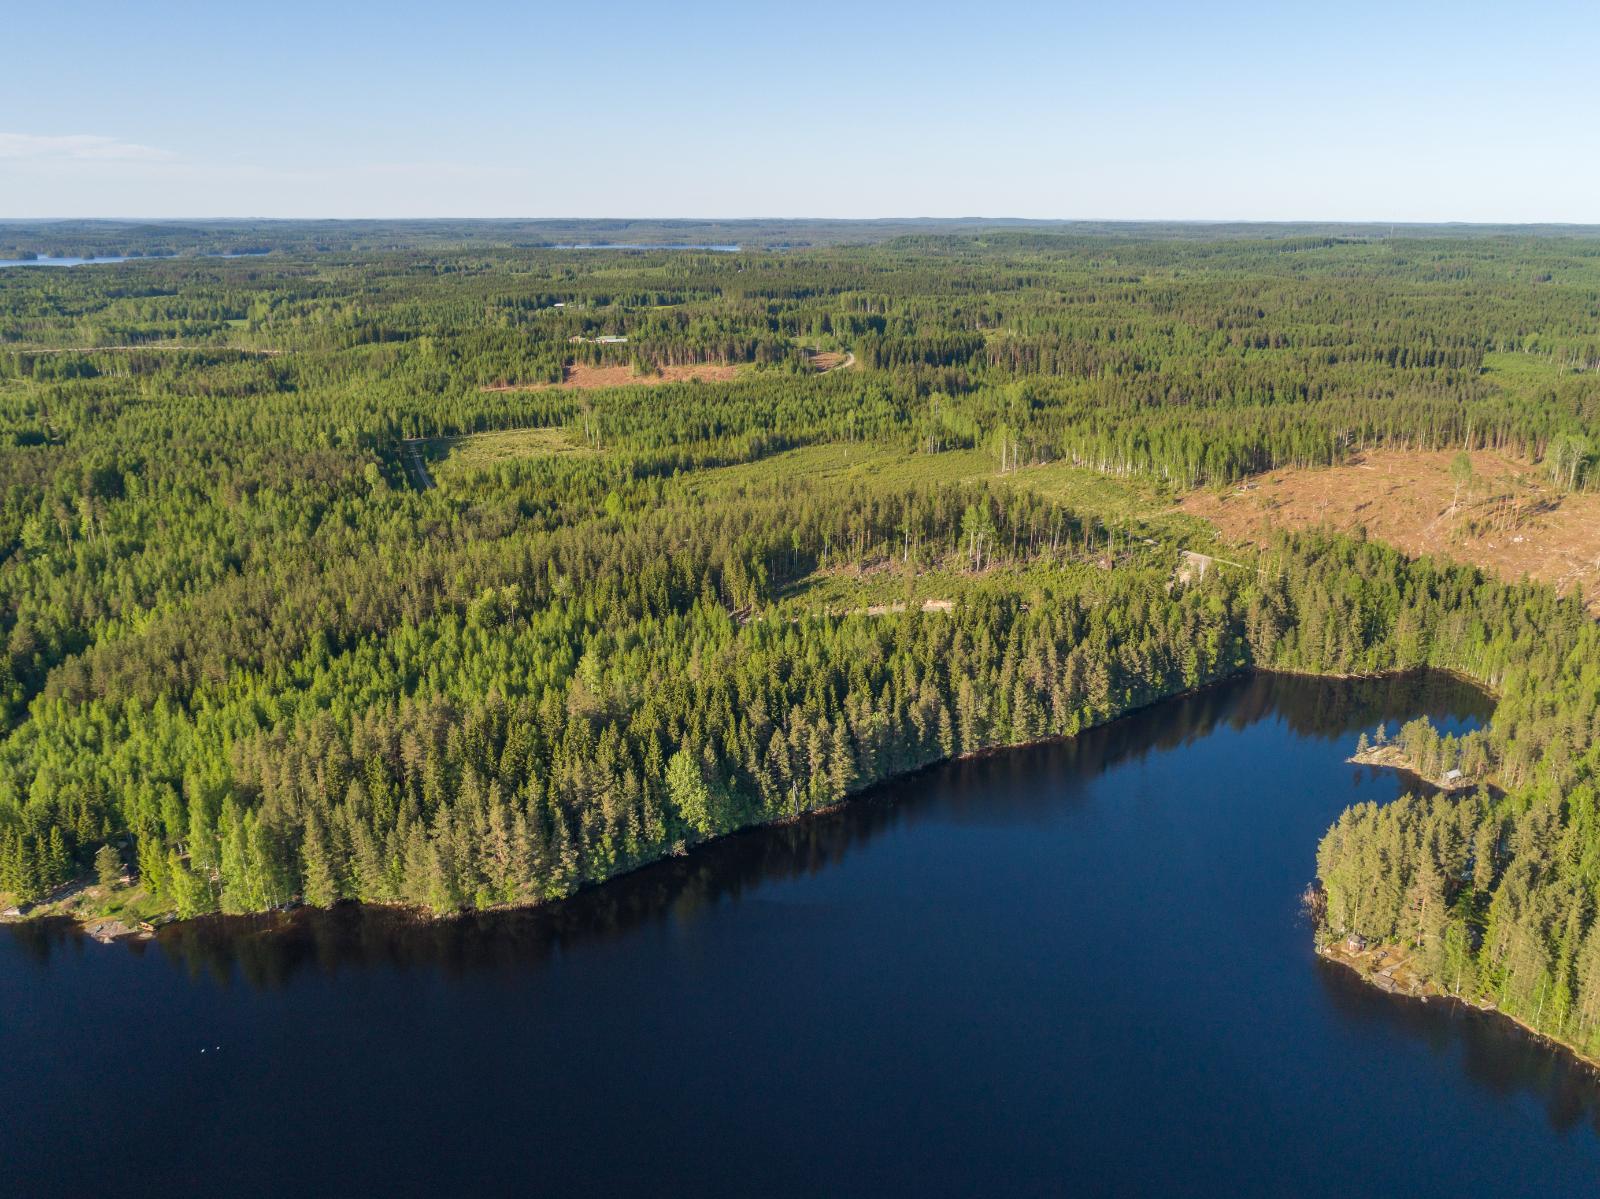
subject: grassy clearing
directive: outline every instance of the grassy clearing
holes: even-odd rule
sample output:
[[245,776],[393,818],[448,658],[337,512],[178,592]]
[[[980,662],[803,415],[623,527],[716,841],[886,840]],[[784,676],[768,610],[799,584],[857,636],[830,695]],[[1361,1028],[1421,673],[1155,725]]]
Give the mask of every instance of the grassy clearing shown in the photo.
[[1080,562],[1057,566],[998,567],[976,574],[950,569],[925,570],[912,574],[896,563],[871,571],[818,571],[788,587],[778,599],[780,611],[794,617],[804,613],[892,615],[898,606],[927,610],[924,605],[956,604],[1000,576],[1019,584],[1026,594],[1036,583],[1038,595],[1051,585],[1059,585],[1064,574],[1081,573],[1092,579],[1102,574],[1095,566]]
[[[1216,529],[1208,522],[1177,509],[1171,495],[1147,481],[1114,478],[1063,462],[1029,466],[998,475],[994,458],[986,452],[967,450],[928,455],[852,443],[829,443],[791,451],[755,462],[702,472],[685,480],[684,486],[708,500],[725,500],[743,491],[758,492],[772,487],[775,481],[803,478],[827,486],[868,480],[880,487],[987,482],[1030,490],[1081,516],[1092,516],[1117,533],[1121,544],[1149,540],[1206,551],[1216,547]],[[958,601],[987,577],[958,570],[907,571],[896,561],[885,561],[864,570],[820,571],[788,587],[779,601],[790,610],[841,613],[900,603],[920,607],[925,601]],[[1025,581],[1032,567],[1019,572]]]
[[856,443],[830,443],[791,451],[755,462],[708,471],[687,484],[710,498],[743,489],[769,486],[774,479],[805,478],[824,483],[845,483],[867,479],[878,485],[907,486],[929,483],[990,482],[1029,490],[1079,514],[1098,518],[1105,526],[1134,535],[1177,540],[1196,549],[1215,541],[1211,525],[1176,508],[1176,497],[1149,481],[1113,477],[1062,462],[1026,466],[999,475],[994,457],[985,451],[963,450],[927,455]]
[[563,428],[540,427],[480,433],[454,438],[441,438],[424,443],[424,454],[430,460],[431,472],[439,482],[514,459],[560,456],[592,456],[599,452],[584,445],[574,431]]
[[808,576],[786,589],[779,602],[798,611],[836,613],[861,611],[875,606],[902,603],[919,608],[925,601],[958,601],[981,577],[944,570],[924,571],[913,575],[896,565],[884,569],[864,573],[820,571]]
[[[131,928],[136,928],[141,921],[154,920],[170,913],[171,905],[156,898],[138,884],[107,888],[97,883],[88,883],[71,889],[59,899],[33,906],[28,912],[28,919],[51,916],[72,918],[84,922],[100,919],[120,920]],[[0,910],[8,909],[17,902],[14,896],[0,893]]]
[[1552,345],[1549,352],[1492,351],[1483,355],[1483,371],[1485,378],[1516,394],[1528,394],[1540,387],[1548,387],[1558,380],[1576,374],[1573,368],[1566,364],[1561,353]]
[[1179,541],[1193,549],[1212,542],[1214,535],[1206,523],[1188,516],[1176,508],[1178,496],[1150,481],[1112,477],[1093,470],[1060,462],[1020,468],[1004,478],[1013,485],[1025,487],[1074,511],[1095,516],[1108,527]]

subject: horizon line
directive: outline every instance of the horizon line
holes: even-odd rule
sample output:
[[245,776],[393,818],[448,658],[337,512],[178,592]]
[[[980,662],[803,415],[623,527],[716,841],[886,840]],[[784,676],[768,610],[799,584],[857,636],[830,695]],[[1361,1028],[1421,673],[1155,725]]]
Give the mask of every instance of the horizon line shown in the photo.
[[1024,217],[995,215],[933,216],[607,216],[522,216],[508,215],[402,216],[321,216],[201,215],[127,216],[100,215],[96,216],[0,216],[0,224],[57,223],[72,221],[90,223],[132,223],[317,222],[328,223],[389,222],[569,223],[643,222],[701,224],[822,223],[858,224],[935,223],[1064,225],[1069,224],[1134,225],[1349,225],[1405,227],[1543,227],[1600,228],[1600,216],[1592,221],[1558,220],[1496,220],[1286,217]]

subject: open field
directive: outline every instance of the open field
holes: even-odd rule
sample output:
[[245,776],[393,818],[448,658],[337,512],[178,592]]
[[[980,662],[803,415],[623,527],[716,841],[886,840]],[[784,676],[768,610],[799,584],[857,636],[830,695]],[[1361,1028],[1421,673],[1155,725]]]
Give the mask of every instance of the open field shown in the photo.
[[605,365],[577,364],[567,366],[561,383],[505,384],[486,386],[482,390],[492,392],[556,389],[585,390],[629,386],[687,382],[731,382],[743,368],[736,365],[709,363],[663,366],[655,373],[637,374],[630,364]]
[[420,444],[433,465],[433,472],[441,480],[517,458],[565,455],[589,456],[598,452],[584,445],[573,431],[563,428],[540,427],[487,432],[452,438],[438,438]]
[[1349,465],[1318,469],[1282,468],[1222,492],[1201,490],[1183,499],[1181,511],[1211,521],[1227,540],[1263,542],[1277,529],[1327,525],[1340,530],[1360,529],[1411,554],[1437,554],[1479,566],[1512,580],[1527,577],[1553,584],[1563,591],[1581,586],[1591,609],[1600,615],[1600,495],[1560,493],[1549,486],[1538,468],[1488,450],[1472,454],[1473,478],[1459,490],[1451,474],[1452,452],[1371,451]]
[[[726,502],[740,495],[772,487],[774,481],[802,478],[827,486],[862,483],[879,490],[930,484],[988,483],[1021,488],[1057,502],[1079,516],[1094,517],[1124,540],[1178,541],[1187,546],[1209,550],[1215,543],[1215,531],[1208,522],[1176,510],[1170,497],[1149,481],[1114,478],[1093,470],[1060,462],[1025,466],[999,474],[994,456],[981,450],[959,450],[930,455],[855,442],[838,442],[805,447],[752,462],[705,471],[687,480],[687,487],[707,501]],[[788,587],[783,598],[808,611],[885,613],[907,603],[922,606],[947,602],[983,586],[986,575],[949,570],[903,571],[898,563],[887,559],[816,572]]]
[[707,471],[690,482],[690,487],[704,491],[763,486],[776,478],[804,477],[818,482],[869,482],[877,486],[900,487],[931,483],[987,482],[1025,488],[1080,514],[1098,518],[1106,526],[1142,535],[1153,530],[1180,537],[1187,542],[1212,542],[1211,525],[1175,508],[1171,498],[1157,485],[1147,480],[1112,477],[1092,469],[1059,462],[1026,465],[999,474],[995,457],[984,450],[955,450],[929,455],[858,442],[835,442],[797,449],[749,463]]

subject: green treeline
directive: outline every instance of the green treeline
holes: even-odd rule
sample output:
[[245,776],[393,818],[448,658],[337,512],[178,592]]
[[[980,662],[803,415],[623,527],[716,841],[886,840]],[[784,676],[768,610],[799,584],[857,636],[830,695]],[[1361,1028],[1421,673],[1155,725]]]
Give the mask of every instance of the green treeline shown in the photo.
[[[1066,235],[1108,243],[1242,239],[1333,244],[1353,238],[1393,237],[1393,225],[1301,222],[1130,222],[936,218],[873,220],[795,219],[542,219],[308,220],[163,220],[65,219],[0,221],[0,258],[247,254],[323,255],[333,252],[374,252],[586,246],[740,246],[747,250],[869,244],[893,240],[935,251],[945,248],[952,234],[1004,236],[1017,245],[1058,246]],[[1537,236],[1586,237],[1594,235],[1581,226],[1406,225],[1406,236],[1484,239]]]
[[[1112,472],[1151,474],[1187,486],[1277,466],[1333,463],[1366,445],[1501,447],[1541,463],[1560,486],[1594,485],[1600,350],[1592,309],[1600,278],[1600,240],[1498,239],[1374,242],[1302,239],[1200,243],[999,235],[785,254],[629,253],[619,256],[503,250],[322,255],[304,260],[183,259],[77,271],[9,271],[0,282],[0,378],[95,385],[38,391],[35,407],[10,413],[0,436],[41,446],[68,435],[81,402],[114,417],[132,390],[209,401],[222,394],[259,397],[282,434],[307,421],[321,443],[386,453],[397,436],[443,436],[522,424],[579,426],[606,448],[655,453],[690,450],[682,466],[757,457],[776,448],[849,437],[933,450],[983,445],[1000,425],[1014,431],[1021,462],[1067,459]],[[634,364],[639,370],[700,361],[752,364],[753,373],[737,387],[701,388],[694,404],[653,404],[627,392],[483,394],[483,386],[556,381],[571,362]],[[811,378],[803,349],[853,349],[858,365],[847,377]]]
[[1444,993],[1487,1002],[1592,1056],[1600,1051],[1600,928],[1595,899],[1600,880],[1595,847],[1600,841],[1600,815],[1591,778],[1559,794],[1538,788],[1497,800],[1484,796],[1407,798],[1381,808],[1368,803],[1347,811],[1319,846],[1318,869],[1327,899],[1326,930],[1331,935],[1357,932],[1372,940],[1412,946],[1421,971]]
[[[1169,595],[1170,566],[1134,562],[1109,573],[1074,560],[1105,541],[1095,526],[1034,498],[984,487],[831,494],[798,483],[769,498],[734,506],[657,485],[637,509],[590,494],[594,516],[506,538],[491,554],[478,536],[396,564],[389,575],[329,568],[283,580],[283,593],[230,589],[77,654],[57,668],[0,754],[0,797],[16,815],[0,842],[0,888],[36,896],[65,878],[105,840],[128,831],[146,883],[184,911],[258,909],[296,897],[487,905],[552,897],[720,831],[816,809],[876,780],[958,753],[1062,733],[1235,670],[1247,660],[1237,596],[1220,583]],[[971,571],[978,552],[994,575],[951,613],[826,617],[763,611],[775,586],[824,565],[886,556]],[[506,469],[494,489],[515,496]],[[345,618],[307,622],[319,610]]]
[[1600,759],[1600,627],[1559,605],[1554,611],[1522,610],[1528,624],[1495,637],[1481,600],[1468,615],[1477,630],[1441,660],[1495,686],[1501,697],[1491,728],[1458,739],[1442,738],[1422,721],[1401,730],[1405,752],[1427,772],[1458,766],[1476,773],[1488,767],[1505,789],[1468,795],[1412,797],[1382,807],[1368,803],[1347,810],[1320,843],[1317,861],[1325,906],[1321,936],[1359,934],[1368,940],[1411,947],[1422,973],[1443,992],[1493,1004],[1535,1028],[1592,1055],[1600,1052],[1600,814],[1594,778]]

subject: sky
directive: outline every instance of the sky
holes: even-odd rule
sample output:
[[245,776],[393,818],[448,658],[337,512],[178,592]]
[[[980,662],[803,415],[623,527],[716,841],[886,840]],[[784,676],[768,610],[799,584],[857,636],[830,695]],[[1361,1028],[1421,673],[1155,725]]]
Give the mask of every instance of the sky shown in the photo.
[[894,1],[548,3],[336,0],[233,4],[139,0],[4,0],[0,60],[0,217],[814,217],[963,216],[1122,219],[1600,222],[1600,98],[1591,59],[1600,31],[1600,2],[1327,3],[1140,0],[902,4]]

